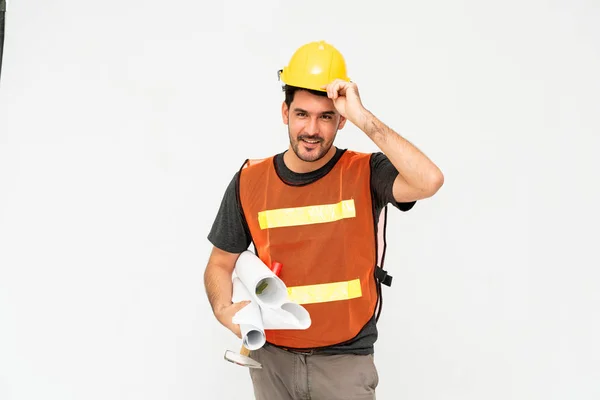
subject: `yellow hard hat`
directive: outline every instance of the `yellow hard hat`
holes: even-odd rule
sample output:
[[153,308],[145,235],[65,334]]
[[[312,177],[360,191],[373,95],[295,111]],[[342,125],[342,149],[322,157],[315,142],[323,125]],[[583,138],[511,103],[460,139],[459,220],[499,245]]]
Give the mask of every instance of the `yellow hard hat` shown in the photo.
[[288,65],[278,72],[280,80],[286,84],[289,85],[312,90],[325,91],[322,87],[337,79],[341,79],[346,81],[350,81],[347,75],[345,59],[339,51],[333,46],[323,41],[309,42],[297,49],[290,60]]

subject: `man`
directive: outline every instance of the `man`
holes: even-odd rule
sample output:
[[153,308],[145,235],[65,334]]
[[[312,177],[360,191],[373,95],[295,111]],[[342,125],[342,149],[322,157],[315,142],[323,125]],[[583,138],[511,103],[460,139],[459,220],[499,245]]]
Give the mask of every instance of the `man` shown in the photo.
[[[267,342],[262,348],[251,353],[251,357],[262,364],[263,369],[250,369],[256,399],[374,399],[378,378],[373,356],[377,332],[376,323],[381,302],[381,284],[390,284],[390,278],[382,268],[384,249],[384,220],[388,203],[402,211],[409,211],[417,201],[434,195],[443,184],[443,175],[438,167],[414,146],[382,122],[362,104],[357,85],[347,77],[345,60],[337,49],[324,41],[305,44],[295,52],[286,68],[280,71],[280,79],[284,82],[285,100],[282,105],[282,118],[288,129],[290,144],[288,150],[267,159],[247,161],[233,178],[226,191],[214,224],[208,237],[214,246],[205,271],[205,288],[215,316],[222,325],[241,338],[239,326],[232,323],[232,318],[247,302],[232,304],[232,274],[238,256],[252,243],[257,254],[267,266],[276,261],[283,265],[280,277],[310,313],[312,324],[307,330],[267,330]],[[333,145],[337,132],[348,121],[357,126],[377,145],[381,152],[369,154],[339,149]]]

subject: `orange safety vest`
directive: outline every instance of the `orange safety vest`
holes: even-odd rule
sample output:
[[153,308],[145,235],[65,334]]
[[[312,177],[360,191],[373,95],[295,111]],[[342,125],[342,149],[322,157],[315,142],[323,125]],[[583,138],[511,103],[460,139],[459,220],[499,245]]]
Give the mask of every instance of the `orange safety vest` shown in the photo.
[[[302,305],[309,312],[312,322],[307,330],[265,330],[268,343],[288,348],[311,349],[342,343],[355,337],[375,313],[381,293],[377,274],[384,270],[378,267],[383,259],[385,214],[383,210],[377,237],[373,213],[370,180],[370,155],[346,150],[329,173],[311,184],[297,186],[285,183],[276,172],[274,157],[258,160],[247,160],[240,170],[238,186],[239,202],[258,257],[269,267],[275,261],[284,265],[279,276],[287,286],[290,299]],[[392,281],[388,275],[386,284]]]

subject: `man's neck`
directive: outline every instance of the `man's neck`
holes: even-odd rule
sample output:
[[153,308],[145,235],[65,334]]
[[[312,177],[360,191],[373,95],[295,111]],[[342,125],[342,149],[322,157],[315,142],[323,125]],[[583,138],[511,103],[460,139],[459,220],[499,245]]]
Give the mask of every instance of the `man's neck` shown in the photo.
[[337,150],[335,146],[331,146],[328,152],[320,159],[316,161],[312,162],[307,162],[300,159],[295,153],[291,147],[285,152],[283,156],[283,160],[285,164],[288,169],[295,173],[308,173],[317,170],[327,164],[334,156]]

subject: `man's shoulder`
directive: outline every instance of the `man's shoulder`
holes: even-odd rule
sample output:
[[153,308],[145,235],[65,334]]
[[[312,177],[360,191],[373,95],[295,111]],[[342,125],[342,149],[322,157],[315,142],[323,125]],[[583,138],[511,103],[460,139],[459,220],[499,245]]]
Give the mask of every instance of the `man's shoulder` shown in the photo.
[[237,185],[239,185],[241,181],[258,183],[263,179],[264,175],[269,173],[269,169],[275,168],[275,164],[277,155],[273,155],[269,156],[266,156],[262,158],[248,158],[243,161],[234,175],[234,179]]
[[350,149],[342,149],[341,151],[343,152],[342,157],[353,160],[360,160],[371,161],[371,164],[373,158],[377,153],[361,151]]
[[338,149],[343,152],[344,152],[344,154],[356,156],[370,156],[375,153],[362,151],[351,149],[345,148],[347,149]]
[[374,152],[370,153],[371,157],[371,164],[374,166],[378,166],[382,164],[391,164],[391,162],[387,156],[387,155],[380,151],[376,152]]
[[262,157],[256,157],[252,158],[252,157],[245,159],[241,165],[239,171],[243,170],[257,166],[263,165],[267,165],[268,163],[272,163],[275,158],[276,158],[278,154],[273,154],[275,155],[271,155]]

